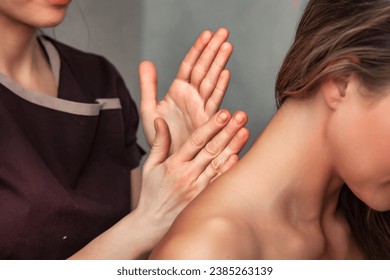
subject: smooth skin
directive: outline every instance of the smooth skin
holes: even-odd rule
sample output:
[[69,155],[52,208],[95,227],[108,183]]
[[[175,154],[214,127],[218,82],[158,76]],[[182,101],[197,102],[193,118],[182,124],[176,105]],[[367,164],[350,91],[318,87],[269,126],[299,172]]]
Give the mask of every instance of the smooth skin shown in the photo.
[[[71,259],[134,259],[142,256],[150,251],[167,230],[180,211],[217,176],[228,169],[238,161],[237,154],[248,140],[249,134],[244,127],[248,118],[244,112],[237,112],[233,118],[227,110],[217,112],[229,80],[228,72],[224,68],[232,50],[231,45],[226,42],[228,33],[226,29],[221,29],[213,36],[209,30],[200,36],[180,67],[177,77],[162,102],[156,102],[156,72],[154,66],[149,62],[142,63],[140,67],[141,93],[141,116],[151,150],[142,171],[138,168],[131,171],[131,182],[134,205],[140,204],[133,211],[74,255]],[[57,87],[49,65],[36,39],[37,28],[59,25],[62,21],[70,1],[60,0],[0,0],[0,36],[2,40],[0,47],[0,71],[14,80],[25,88],[44,95],[57,97]],[[186,128],[179,135],[177,128]],[[189,105],[198,109],[192,110]],[[156,114],[150,115],[153,110]]]
[[250,150],[237,165],[216,180],[187,207],[175,222],[168,233],[151,254],[151,259],[361,259],[366,257],[355,241],[345,217],[337,209],[338,198],[343,184],[347,183],[356,196],[377,211],[390,211],[390,149],[390,119],[388,113],[390,109],[390,88],[380,95],[369,93],[352,74],[348,77],[325,81],[313,97],[302,100],[287,99]]

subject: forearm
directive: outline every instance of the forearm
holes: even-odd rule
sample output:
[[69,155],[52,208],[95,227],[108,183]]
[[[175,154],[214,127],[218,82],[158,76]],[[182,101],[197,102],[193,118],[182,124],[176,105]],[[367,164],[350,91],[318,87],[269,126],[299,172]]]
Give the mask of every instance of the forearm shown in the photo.
[[158,240],[156,237],[156,223],[152,221],[145,216],[139,213],[135,210],[109,229],[97,237],[75,254],[68,259],[136,259],[143,255],[151,250]]

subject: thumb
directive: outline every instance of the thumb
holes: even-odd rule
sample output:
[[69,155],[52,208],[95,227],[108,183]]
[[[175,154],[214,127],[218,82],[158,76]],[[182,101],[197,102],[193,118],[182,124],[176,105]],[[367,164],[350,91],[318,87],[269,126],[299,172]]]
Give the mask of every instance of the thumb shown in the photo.
[[153,141],[149,155],[145,163],[144,168],[146,171],[164,162],[168,158],[171,142],[171,138],[169,128],[166,122],[161,118],[157,118],[154,122],[156,133],[154,141]]
[[140,106],[141,114],[147,115],[155,111],[157,104],[157,73],[155,65],[150,61],[143,61],[139,66],[139,73],[140,87],[141,95]]

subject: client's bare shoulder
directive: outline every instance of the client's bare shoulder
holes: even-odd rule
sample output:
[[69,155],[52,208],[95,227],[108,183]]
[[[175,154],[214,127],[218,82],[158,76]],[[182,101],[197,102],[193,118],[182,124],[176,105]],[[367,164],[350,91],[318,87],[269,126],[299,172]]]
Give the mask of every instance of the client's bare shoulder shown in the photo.
[[234,179],[237,174],[229,172],[213,183],[190,204],[177,219],[167,234],[157,246],[151,254],[151,259],[253,259],[257,258],[256,240],[250,226],[247,222],[247,216],[245,212],[244,201],[240,196],[240,187]]

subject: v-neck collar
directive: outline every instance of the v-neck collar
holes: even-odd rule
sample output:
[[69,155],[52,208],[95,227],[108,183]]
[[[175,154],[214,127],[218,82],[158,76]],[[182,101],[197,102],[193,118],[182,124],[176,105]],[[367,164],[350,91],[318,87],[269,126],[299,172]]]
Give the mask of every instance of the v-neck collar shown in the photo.
[[[68,85],[64,83],[61,71],[62,68],[60,54],[56,47],[49,39],[39,36],[38,39],[47,57],[57,85],[57,97],[50,96],[35,92],[25,88],[9,77],[1,73],[0,74],[0,84],[14,94],[27,101],[36,105],[71,114],[89,116],[94,116],[99,115],[100,110],[115,109],[120,109],[121,105],[118,98],[109,98],[92,100],[74,101],[63,98],[62,94],[64,89],[61,87],[65,86],[65,90],[69,90]],[[70,82],[73,88],[71,90],[76,91],[80,96],[83,94],[76,81]],[[65,79],[75,80],[70,73],[62,73],[67,75]]]

